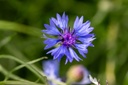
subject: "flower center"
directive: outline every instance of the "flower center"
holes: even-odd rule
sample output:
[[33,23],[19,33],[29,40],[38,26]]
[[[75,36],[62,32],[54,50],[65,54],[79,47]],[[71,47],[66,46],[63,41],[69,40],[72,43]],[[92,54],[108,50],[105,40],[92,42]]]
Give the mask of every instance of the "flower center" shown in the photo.
[[74,44],[76,40],[76,39],[75,35],[74,37],[72,33],[68,32],[64,33],[62,36],[62,40],[61,40],[63,45],[70,46]]

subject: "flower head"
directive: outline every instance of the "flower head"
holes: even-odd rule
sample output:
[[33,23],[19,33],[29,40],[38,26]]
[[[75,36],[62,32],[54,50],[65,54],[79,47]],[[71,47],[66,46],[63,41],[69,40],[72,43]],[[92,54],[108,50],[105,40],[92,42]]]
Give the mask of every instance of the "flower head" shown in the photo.
[[58,13],[56,16],[57,16],[57,19],[53,18],[50,19],[50,24],[48,25],[49,24],[44,24],[44,25],[46,29],[47,30],[42,30],[42,32],[48,35],[51,35],[56,37],[54,38],[47,37],[45,34],[46,41],[45,39],[44,44],[46,44],[45,50],[46,49],[48,49],[58,44],[59,44],[59,46],[49,51],[47,54],[51,53],[51,55],[55,58],[53,59],[57,59],[60,60],[65,54],[66,58],[66,62],[64,63],[70,62],[74,61],[72,60],[74,59],[78,61],[83,60],[75,53],[74,49],[77,49],[79,53],[80,54],[84,57],[87,57],[84,55],[88,53],[87,47],[92,46],[93,46],[92,42],[95,38],[94,39],[94,34],[90,34],[91,31],[92,33],[93,27],[90,27],[90,23],[91,22],[87,21],[83,23],[83,15],[81,18],[77,17],[76,17],[72,30],[68,25],[68,17],[64,12],[62,16],[61,17]]

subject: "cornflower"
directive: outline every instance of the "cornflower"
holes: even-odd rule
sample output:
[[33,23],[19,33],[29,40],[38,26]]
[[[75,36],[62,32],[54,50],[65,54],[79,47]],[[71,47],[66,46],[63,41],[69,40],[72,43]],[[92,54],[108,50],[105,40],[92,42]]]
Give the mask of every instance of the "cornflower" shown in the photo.
[[[71,29],[68,25],[68,17],[64,12],[62,16],[61,16],[58,14],[56,15],[57,19],[53,18],[54,17],[50,18],[50,24],[48,25],[49,24],[44,24],[44,26],[46,29],[47,30],[42,30],[43,33],[46,33],[44,35],[46,39],[44,42],[44,44],[46,44],[45,48],[44,48],[45,50],[50,48],[56,45],[57,45],[57,47],[53,49],[46,53],[49,54],[50,52],[53,57],[53,59],[56,59],[61,60],[61,59],[65,54],[66,58],[65,65],[68,62],[72,62],[73,60],[74,59],[78,61],[82,60],[77,54],[74,50],[77,49],[79,54],[83,56],[85,58],[87,57],[84,55],[88,53],[88,49],[86,49],[90,46],[95,46],[92,43],[92,42],[95,38],[94,39],[94,34],[90,33],[91,32],[92,32],[94,28],[90,26],[90,21],[87,21],[83,23],[83,16],[79,18],[78,15],[76,18],[74,22],[73,28]],[[47,37],[47,35],[53,36],[51,37]],[[52,37],[54,36],[55,38]]]

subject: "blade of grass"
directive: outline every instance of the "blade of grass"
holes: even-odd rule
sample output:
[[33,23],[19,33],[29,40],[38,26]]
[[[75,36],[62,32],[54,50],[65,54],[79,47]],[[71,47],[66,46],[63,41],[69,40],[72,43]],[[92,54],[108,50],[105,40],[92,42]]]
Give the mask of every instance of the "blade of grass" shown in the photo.
[[22,81],[14,81],[10,80],[12,81],[0,81],[0,85],[47,85],[45,84],[37,84],[28,82]]
[[[36,85],[39,84],[39,83],[32,82],[21,78],[13,74],[12,75],[11,73],[9,77],[15,80],[25,82],[32,83],[29,85],[34,84]],[[0,65],[0,72],[5,75],[6,75],[10,74],[8,72],[4,67]],[[2,82],[5,84],[7,83],[4,83],[5,82],[7,81],[2,81],[1,81],[0,85],[2,84]]]
[[13,34],[13,35],[8,36],[4,38],[4,39],[0,41],[0,49],[2,47],[11,41],[11,39],[17,34]]
[[[34,69],[33,68],[31,65],[26,65],[27,68],[32,72],[39,78],[40,78],[43,83],[46,83],[46,77],[40,74]],[[9,55],[0,55],[0,58],[4,58],[11,59],[19,63],[23,64],[26,63],[22,60],[13,56]]]
[[[22,60],[26,62],[28,62],[30,61],[26,58],[28,57],[26,57],[21,53],[22,52],[18,50],[20,49],[18,49],[12,45],[9,45],[9,44],[4,47],[12,54],[16,56]],[[34,69],[35,72],[37,72],[37,70],[41,71],[40,70],[39,68],[35,70],[35,67],[36,68],[38,67],[34,65],[30,65],[32,66],[28,66],[33,69]],[[38,76],[40,76],[39,78],[42,79],[40,78],[41,76],[43,75],[39,74],[39,71],[36,75],[38,74]],[[12,49],[13,49],[13,50],[12,51]],[[44,76],[45,76],[45,75],[44,74]],[[44,80],[42,80],[42,81],[43,81]]]
[[7,76],[5,77],[5,81],[8,80],[8,79],[10,75],[11,74],[16,71],[22,68],[27,66],[28,65],[34,64],[35,63],[41,60],[46,59],[48,58],[46,57],[42,57],[28,62],[25,62],[25,63],[18,66],[11,70]]
[[1,19],[0,24],[0,30],[8,30],[15,31],[27,34],[34,36],[39,37],[42,35],[41,30],[39,28],[35,28],[33,27],[27,26],[20,24],[12,22],[6,21],[2,21]]

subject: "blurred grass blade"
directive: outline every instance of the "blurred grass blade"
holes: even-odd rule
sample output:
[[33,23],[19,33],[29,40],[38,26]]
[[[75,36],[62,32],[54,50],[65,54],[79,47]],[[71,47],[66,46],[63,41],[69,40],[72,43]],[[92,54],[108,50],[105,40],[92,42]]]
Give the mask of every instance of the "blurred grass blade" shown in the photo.
[[[21,78],[13,74],[12,75],[11,73],[9,77],[12,79],[19,81],[31,83],[29,84],[32,85],[30,84],[35,85],[33,84],[37,85],[39,83],[32,82]],[[0,65],[0,72],[6,76],[8,74],[9,74],[8,72],[5,68]],[[6,82],[10,83],[7,81],[2,81],[1,80],[0,85],[3,84],[1,85],[6,84],[8,83]]]
[[8,79],[10,75],[11,74],[15,71],[16,71],[22,68],[27,66],[29,64],[30,65],[35,63],[41,60],[46,59],[48,58],[46,57],[42,57],[28,62],[27,62],[16,67],[12,70],[10,72],[5,78],[5,80],[9,80]]
[[15,31],[27,34],[34,36],[41,37],[42,34],[40,29],[39,28],[35,28],[33,27],[27,26],[20,24],[12,22],[6,21],[2,21],[1,19],[0,24],[0,30],[8,30]]
[[4,38],[4,39],[0,41],[0,48],[10,42],[13,36],[17,35],[15,34],[8,36]]
[[[8,72],[4,67],[0,65],[0,72],[5,75],[9,74],[8,73]],[[21,81],[25,80],[13,74],[10,74],[10,78],[17,80],[23,80]]]
[[[18,51],[20,50],[15,47],[11,45],[6,45],[6,49],[11,53],[21,59],[25,61],[25,62],[29,62],[29,59],[28,61],[27,57],[24,56],[21,52],[22,51]],[[33,65],[30,66],[29,64],[29,66],[33,69],[34,69],[34,71],[39,75],[37,76],[42,76],[43,75],[43,71],[41,75],[40,72],[41,70],[42,72],[42,70],[38,68],[38,67],[33,64]],[[42,79],[39,77],[38,77],[38,78]],[[46,80],[41,80],[44,81]],[[13,50],[12,51],[12,49],[13,49]],[[45,76],[45,75],[44,74],[44,76]]]
[[[32,66],[28,64],[27,66],[26,64],[26,68],[27,68],[32,72],[39,78],[40,78],[43,83],[46,83],[46,77],[38,73],[37,70],[35,70]],[[23,61],[25,60],[20,59],[10,55],[0,55],[0,58],[4,58],[11,59],[21,64],[27,63]]]
[[47,59],[47,57],[42,57],[37,59],[36,59],[25,63],[18,66],[13,69],[12,72],[16,71],[22,68],[27,66],[29,64],[30,65],[35,63],[44,59]]
[[12,81],[0,81],[0,85],[47,85],[45,84],[39,84],[33,83],[22,81],[14,81],[10,80]]

